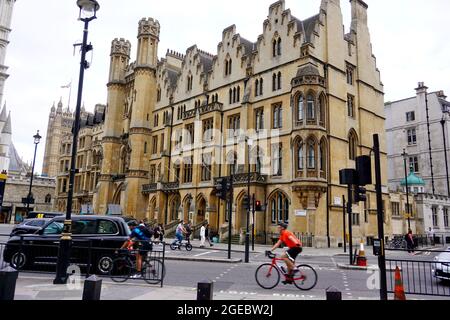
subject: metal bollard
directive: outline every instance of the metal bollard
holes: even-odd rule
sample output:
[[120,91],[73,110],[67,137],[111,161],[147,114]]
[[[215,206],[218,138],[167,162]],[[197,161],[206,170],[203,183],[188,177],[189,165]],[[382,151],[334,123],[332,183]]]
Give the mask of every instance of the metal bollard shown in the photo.
[[97,276],[94,275],[85,280],[82,300],[91,301],[97,301],[101,300],[101,294],[102,280],[97,277]]
[[326,300],[331,301],[338,301],[342,300],[342,294],[339,290],[334,287],[329,287],[326,291]]
[[211,281],[207,280],[203,281],[198,283],[197,298],[198,301],[209,301],[213,300],[213,284]]
[[19,272],[11,267],[8,267],[0,271],[0,301],[10,301],[14,300],[15,295],[16,281],[17,281]]

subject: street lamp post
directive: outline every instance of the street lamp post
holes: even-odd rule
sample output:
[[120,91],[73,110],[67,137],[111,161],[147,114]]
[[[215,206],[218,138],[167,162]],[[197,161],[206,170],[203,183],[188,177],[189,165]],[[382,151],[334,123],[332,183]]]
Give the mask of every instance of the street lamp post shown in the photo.
[[79,78],[77,102],[75,114],[75,120],[73,128],[73,138],[71,160],[71,166],[69,180],[69,186],[66,213],[66,218],[64,222],[64,228],[62,233],[58,255],[58,260],[57,265],[56,276],[54,280],[54,284],[66,284],[68,279],[67,270],[69,264],[70,254],[72,243],[72,232],[71,234],[72,224],[71,217],[75,175],[76,171],[76,158],[81,108],[82,94],[85,69],[89,68],[89,64],[86,60],[86,54],[93,49],[92,45],[87,44],[89,22],[97,18],[96,14],[100,7],[96,0],[78,0],[76,5],[80,8],[79,20],[84,22],[83,39],[82,44],[77,44],[74,46],[81,46],[81,57]]
[[245,263],[249,263],[249,259],[250,233],[249,228],[250,220],[249,222],[250,216],[250,193],[251,175],[250,152],[250,148],[253,144],[253,140],[246,136],[247,151],[248,173],[248,181],[247,188],[248,186],[247,197],[247,208],[246,225],[245,246]]
[[402,154],[404,161],[405,180],[406,185],[406,189],[407,205],[406,211],[408,218],[408,230],[411,230],[410,215],[409,208],[410,210],[409,199],[409,194],[408,177],[407,170],[406,159],[408,155],[405,149],[404,149]]
[[30,204],[32,200],[32,187],[34,175],[35,162],[36,158],[37,147],[40,142],[41,138],[42,138],[39,134],[39,130],[38,130],[36,135],[34,137],[33,135],[35,147],[34,156],[33,162],[31,175],[30,179],[30,183],[29,190],[27,198],[27,214],[29,214],[30,206]]
[[443,137],[444,147],[445,163],[446,167],[446,171],[447,191],[449,198],[450,196],[450,188],[449,171],[448,162],[447,149],[446,138],[445,125],[447,121],[446,120],[446,115],[450,113],[449,112],[448,110],[445,110],[441,121]]

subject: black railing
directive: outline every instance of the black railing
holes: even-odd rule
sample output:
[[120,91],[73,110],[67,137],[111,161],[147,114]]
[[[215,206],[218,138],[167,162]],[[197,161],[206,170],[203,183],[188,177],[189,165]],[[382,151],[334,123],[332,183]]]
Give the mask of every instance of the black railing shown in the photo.
[[387,274],[388,293],[394,293],[396,284],[395,275],[396,277],[395,271],[398,266],[401,273],[401,278],[405,294],[431,296],[450,296],[450,287],[449,283],[450,279],[450,261],[446,261],[442,260],[438,261],[414,260],[400,260],[386,259],[386,269],[393,271]]
[[[136,250],[130,252],[124,256],[124,251],[117,248],[104,248],[94,247],[91,240],[82,241],[76,240],[73,244],[71,251],[70,264],[69,270],[83,276],[88,277],[93,274],[101,277],[110,278],[117,282],[125,282],[136,270],[136,255],[140,247],[135,243]],[[29,244],[23,236],[18,242],[10,243],[0,243],[0,269],[8,267],[12,267],[20,272],[33,273],[55,273],[57,264],[57,257],[59,246],[58,242],[47,245],[41,244]],[[163,286],[165,274],[165,242],[151,242],[151,246],[148,251],[141,251],[141,254],[147,256],[143,264],[142,277],[136,279],[144,281],[150,284],[159,284]],[[115,274],[112,270],[117,260],[124,258],[126,256],[132,267],[127,272],[120,274]],[[151,266],[152,270],[148,272],[144,271],[146,265]],[[6,235],[3,237],[10,237]]]

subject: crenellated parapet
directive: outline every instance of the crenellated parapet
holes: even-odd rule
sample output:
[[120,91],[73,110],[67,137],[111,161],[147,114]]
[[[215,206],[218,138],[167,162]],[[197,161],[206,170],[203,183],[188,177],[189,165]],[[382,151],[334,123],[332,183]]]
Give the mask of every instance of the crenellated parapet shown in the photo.
[[138,34],[138,38],[148,36],[155,37],[159,39],[160,31],[160,25],[158,21],[158,20],[151,18],[144,18],[140,20],[139,25]]
[[126,40],[123,38],[117,39],[119,38],[115,38],[112,42],[111,49],[111,56],[118,55],[127,56],[125,57],[130,58],[131,49],[131,45],[130,41]]

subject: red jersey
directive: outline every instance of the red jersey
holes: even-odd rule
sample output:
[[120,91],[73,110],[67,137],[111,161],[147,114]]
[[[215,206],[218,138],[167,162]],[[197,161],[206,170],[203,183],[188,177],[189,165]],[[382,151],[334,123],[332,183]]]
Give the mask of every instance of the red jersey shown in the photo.
[[287,230],[284,230],[281,232],[280,239],[287,247],[292,248],[302,246],[302,244],[300,240],[291,232]]

